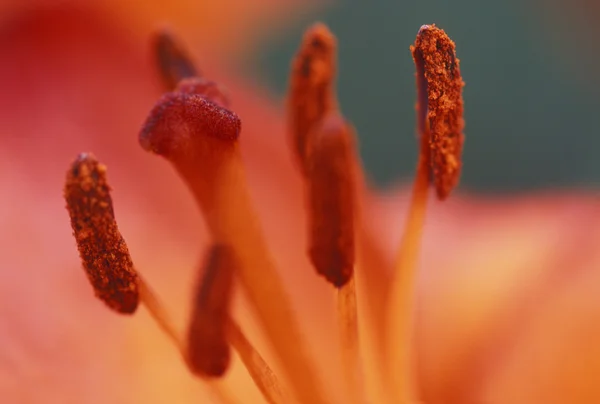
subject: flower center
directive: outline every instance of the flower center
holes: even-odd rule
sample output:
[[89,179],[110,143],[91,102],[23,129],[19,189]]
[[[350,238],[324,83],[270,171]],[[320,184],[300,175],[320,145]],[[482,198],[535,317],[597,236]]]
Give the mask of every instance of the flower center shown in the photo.
[[[191,316],[186,336],[176,328],[154,292],[135,269],[124,240],[117,227],[104,166],[90,154],[81,154],[68,171],[64,193],[83,266],[97,296],[115,311],[131,315],[141,302],[177,347],[192,373],[207,381],[224,402],[232,402],[231,394],[212,381],[225,375],[230,363],[230,348],[236,350],[267,403],[329,403],[327,392],[317,374],[295,315],[252,206],[239,147],[241,119],[229,109],[229,101],[217,84],[201,77],[183,48],[171,35],[162,32],[155,36],[154,47],[163,82],[168,91],[155,105],[142,128],[139,139],[143,149],[166,158],[188,186],[202,211],[212,240],[192,304]],[[364,233],[361,193],[367,189],[357,156],[353,129],[340,112],[334,90],[336,39],[322,23],[308,29],[292,67],[287,108],[291,144],[305,190],[308,234],[308,255],[315,271],[333,285],[337,295],[341,353],[348,397],[355,403],[384,401],[409,403],[419,401],[415,388],[411,345],[414,280],[430,184],[434,183],[439,200],[446,199],[459,180],[463,140],[462,80],[453,42],[436,26],[422,26],[412,49],[417,71],[420,154],[408,217],[388,291],[366,287],[366,299],[383,292],[386,298],[369,308],[375,320],[359,324],[355,268],[364,271],[374,264],[364,260],[361,251],[372,249],[372,240]],[[234,280],[238,278],[282,367],[283,381],[278,379],[229,312]],[[371,326],[381,335],[371,356],[379,359],[380,377],[364,374],[359,333]],[[366,391],[364,377],[381,379],[383,394]]]

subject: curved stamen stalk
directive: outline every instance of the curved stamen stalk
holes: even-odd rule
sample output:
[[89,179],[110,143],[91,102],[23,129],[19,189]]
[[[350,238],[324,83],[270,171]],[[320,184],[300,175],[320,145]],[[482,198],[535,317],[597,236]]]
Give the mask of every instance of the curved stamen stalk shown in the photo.
[[454,44],[445,33],[434,25],[423,25],[419,31],[415,44],[411,49],[415,61],[418,93],[417,112],[417,124],[420,140],[420,152],[408,215],[398,252],[393,282],[391,287],[389,317],[388,347],[391,358],[390,363],[390,384],[394,390],[394,396],[403,403],[411,403],[419,399],[415,391],[413,347],[413,319],[416,282],[416,272],[427,206],[429,182],[433,179],[439,200],[444,200],[458,183],[460,172],[462,145],[465,137],[462,131],[464,124],[462,116],[463,110],[462,91],[463,83],[460,74],[459,61],[456,57]]
[[[102,300],[112,309],[121,314],[134,314],[140,301],[147,308],[152,317],[173,343],[185,359],[186,353],[181,332],[176,329],[171,317],[148,284],[135,270],[126,243],[119,230],[115,219],[110,189],[106,177],[106,167],[97,161],[93,155],[85,153],[78,156],[68,171],[64,190],[64,194],[74,234],[81,257],[83,266],[98,298]],[[232,404],[236,402],[220,384],[209,383],[212,394],[225,404]]]

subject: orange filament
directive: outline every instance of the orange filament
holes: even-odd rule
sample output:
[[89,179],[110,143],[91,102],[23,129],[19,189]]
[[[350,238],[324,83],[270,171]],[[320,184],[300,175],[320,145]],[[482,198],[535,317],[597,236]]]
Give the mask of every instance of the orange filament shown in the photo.
[[265,399],[270,404],[286,404],[289,402],[275,374],[260,354],[255,349],[246,337],[240,328],[233,320],[230,320],[228,330],[229,339],[231,343],[240,356],[250,375]]
[[414,403],[413,383],[414,383],[412,370],[414,366],[412,355],[413,329],[413,314],[415,282],[418,258],[426,212],[429,183],[429,168],[427,160],[422,151],[418,164],[407,219],[402,238],[396,257],[395,271],[391,287],[389,302],[388,333],[387,348],[390,358],[388,362],[390,366],[389,373],[392,379],[388,382],[394,388],[396,397],[403,403]]
[[360,352],[359,329],[356,290],[356,277],[352,276],[350,280],[338,290],[337,300],[338,322],[340,337],[340,343],[341,355],[343,363],[343,369],[349,396],[352,402],[359,403],[363,402],[363,378]]
[[224,375],[230,363],[230,350],[226,335],[226,331],[232,294],[233,276],[236,265],[233,251],[225,245],[213,245],[210,249],[204,267],[204,273],[197,288],[192,308],[192,315],[189,323],[187,356],[190,367],[194,372],[206,377],[218,377]]
[[182,79],[186,78],[199,76],[199,73],[184,49],[177,41],[175,37],[168,31],[164,30],[155,33],[152,43],[152,47],[157,65],[165,88],[169,91],[173,90]]
[[147,282],[142,277],[138,275],[139,279],[139,284],[140,300],[144,305],[153,319],[175,346],[185,359],[185,347],[181,333],[175,326],[171,316],[170,316],[165,307]]
[[94,289],[96,296],[102,300],[112,309],[123,314],[135,313],[139,302],[138,279],[126,243],[118,229],[114,216],[110,188],[106,179],[106,167],[98,162],[92,154],[81,154],[72,164],[67,173],[64,195],[71,220],[71,224],[84,269]]
[[189,187],[196,199],[215,242],[231,245],[240,261],[239,278],[257,312],[258,316],[275,351],[281,359],[295,393],[302,402],[319,404],[325,402],[311,362],[307,354],[295,316],[264,239],[251,202],[237,141],[240,128],[239,120],[235,114],[198,94],[170,93],[163,97],[154,108],[143,127],[140,137],[142,147],[168,159]]
[[288,101],[288,114],[290,129],[291,141],[296,158],[300,167],[304,172],[307,138],[314,125],[328,112],[337,109],[337,103],[334,94],[336,40],[325,25],[317,23],[306,32],[299,50],[292,64]]
[[464,85],[460,72],[459,60],[456,56],[455,45],[445,32],[434,25],[423,25],[420,30],[414,45],[411,49],[416,63],[423,66],[423,76],[426,82],[428,97],[428,109],[427,116],[430,126],[431,165],[437,195],[440,200],[446,199],[459,182],[461,167],[461,157],[464,139],[463,129],[464,127],[462,89]]
[[312,129],[307,147],[306,164],[306,179],[308,202],[309,240],[309,255],[316,270],[335,286],[339,288],[346,284],[353,276],[355,255],[354,244],[355,177],[352,170],[354,141],[350,127],[339,114],[333,113],[328,115]]

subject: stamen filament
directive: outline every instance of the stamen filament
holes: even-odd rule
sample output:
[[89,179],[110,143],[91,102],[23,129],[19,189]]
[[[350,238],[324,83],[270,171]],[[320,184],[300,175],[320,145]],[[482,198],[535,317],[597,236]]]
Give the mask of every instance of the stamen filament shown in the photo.
[[409,208],[408,215],[399,249],[397,253],[393,280],[391,285],[389,318],[388,323],[390,328],[387,343],[389,355],[389,375],[393,378],[389,382],[394,389],[394,396],[403,404],[409,404],[415,402],[413,371],[413,315],[414,309],[416,271],[426,213],[429,185],[429,166],[426,158],[422,153],[418,165]]
[[340,337],[340,346],[342,357],[342,363],[348,390],[348,397],[355,403],[362,403],[364,395],[362,377],[362,368],[360,352],[358,319],[355,276],[352,276],[347,283],[337,290],[337,307]]
[[[187,351],[182,332],[176,328],[171,317],[161,301],[146,281],[139,277],[139,284],[140,302],[143,303],[152,318],[171,341],[179,352],[184,360],[189,365]],[[219,380],[213,379],[201,378],[209,388],[211,394],[218,399],[221,404],[237,404],[238,400],[231,394],[227,385]]]
[[140,275],[139,278],[139,285],[140,301],[144,304],[150,315],[160,328],[173,343],[177,349],[182,355],[185,359],[185,344],[181,332],[175,326],[171,316],[169,314],[163,304],[149,285]]
[[286,395],[278,379],[273,371],[247,338],[237,323],[232,319],[230,319],[228,329],[229,340],[233,347],[239,355],[241,359],[253,380],[267,402],[271,404],[287,404]]
[[361,298],[361,308],[360,321],[362,325],[360,329],[360,343],[364,350],[370,354],[361,356],[361,365],[364,370],[362,377],[363,390],[371,403],[385,403],[387,398],[386,385],[387,381],[379,375],[388,373],[388,365],[389,357],[387,353],[386,340],[388,317],[389,275],[391,271],[393,259],[384,253],[376,242],[373,234],[369,232],[363,209],[359,208],[357,218],[357,264],[354,277],[358,277],[357,288]]

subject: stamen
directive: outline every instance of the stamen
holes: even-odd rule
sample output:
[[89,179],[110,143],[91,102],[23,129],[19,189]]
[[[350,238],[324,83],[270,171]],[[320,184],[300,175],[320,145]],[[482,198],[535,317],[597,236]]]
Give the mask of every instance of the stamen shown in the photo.
[[315,126],[309,135],[306,150],[306,178],[308,202],[309,242],[309,255],[316,270],[338,289],[338,313],[340,332],[340,344],[348,388],[352,399],[358,402],[361,396],[361,380],[355,280],[354,273],[355,247],[354,243],[355,235],[354,225],[356,189],[354,167],[354,137],[350,125],[337,113],[331,113]]
[[[345,363],[344,369],[351,397],[358,400],[362,395],[361,361],[359,355],[355,281],[354,277],[355,233],[359,249],[369,254],[360,254],[361,268],[369,271],[362,286],[373,293],[367,293],[366,305],[372,313],[367,320],[380,326],[384,321],[381,315],[384,306],[377,280],[386,268],[372,267],[373,262],[380,263],[373,248],[369,244],[370,239],[364,232],[364,217],[359,213],[361,200],[355,200],[356,188],[360,190],[359,194],[365,196],[368,192],[361,164],[354,151],[344,150],[332,154],[342,156],[343,162],[336,174],[334,165],[327,161],[327,151],[322,159],[326,174],[317,170],[310,173],[309,160],[314,136],[319,136],[323,122],[339,114],[334,88],[336,72],[336,39],[323,24],[316,24],[305,32],[302,44],[292,65],[288,103],[288,116],[293,150],[299,167],[309,186],[309,221],[310,245],[309,256],[318,273],[323,275],[336,286],[342,286],[338,291],[338,312],[342,352]],[[340,117],[337,124],[340,132],[352,131]],[[347,134],[342,136],[350,139],[353,135]],[[351,183],[351,187],[346,186],[343,182]],[[342,195],[347,191],[354,195]],[[341,183],[336,176],[344,179]],[[334,178],[327,178],[332,173]]]
[[224,245],[213,245],[210,250],[204,268],[204,273],[196,290],[188,332],[188,347],[187,352],[188,362],[193,372],[205,377],[219,377],[224,375],[230,363],[230,350],[227,338],[227,325],[232,294],[234,263],[234,253],[230,248]]
[[[97,296],[105,302],[111,309],[124,314],[134,314],[139,301],[144,304],[152,317],[173,343],[184,358],[185,350],[181,334],[175,327],[171,317],[150,287],[135,270],[126,244],[117,226],[114,214],[110,189],[106,177],[106,167],[98,162],[93,155],[84,153],[79,155],[68,170],[64,193],[73,230],[84,268]],[[224,403],[233,404],[235,401],[221,385],[209,383],[210,391]]]
[[112,309],[123,314],[131,314],[135,312],[139,303],[138,277],[133,265],[126,243],[119,231],[115,220],[109,186],[106,180],[106,167],[98,162],[92,154],[81,154],[72,164],[67,173],[64,195],[71,221],[73,231],[84,269],[97,297],[104,301]]
[[300,167],[304,173],[307,138],[314,125],[321,120],[327,112],[337,109],[337,103],[334,92],[336,39],[324,24],[318,23],[306,31],[299,50],[292,64],[288,104],[288,113],[292,144],[296,158]]
[[152,43],[152,46],[161,77],[163,81],[165,88],[170,91],[174,89],[181,80],[185,78],[196,77],[200,75],[187,53],[182,46],[170,32],[163,30],[155,33]]
[[168,337],[185,359],[185,347],[181,333],[175,326],[171,316],[169,314],[164,305],[150,286],[142,277],[138,275],[139,279],[140,300],[144,305],[153,319],[159,327]]
[[231,245],[240,261],[239,277],[275,351],[282,362],[297,396],[304,402],[317,404],[325,402],[290,303],[265,242],[250,199],[237,140],[240,129],[240,121],[234,113],[197,94],[170,93],[164,96],[153,109],[140,134],[140,142],[143,148],[167,158],[190,188],[198,202],[208,227],[215,242]]
[[437,195],[440,200],[446,199],[459,182],[461,167],[461,157],[464,140],[463,128],[464,127],[462,89],[464,85],[460,72],[459,60],[456,56],[455,44],[442,30],[433,25],[423,25],[420,30],[414,45],[411,49],[416,63],[422,71],[422,76],[426,82],[421,85],[427,87],[428,99],[428,109],[427,116],[430,126],[431,164]]
[[407,219],[402,239],[397,254],[395,271],[390,293],[389,326],[387,345],[391,359],[389,373],[393,379],[388,383],[394,388],[396,398],[402,402],[411,402],[415,400],[413,373],[414,362],[412,357],[414,297],[416,271],[426,211],[430,176],[430,167],[433,167],[433,177],[439,199],[445,199],[458,182],[460,171],[460,155],[463,141],[462,100],[460,92],[463,85],[458,68],[458,60],[454,53],[454,44],[443,31],[433,26],[424,25],[420,29],[412,51],[417,71],[418,100],[417,105],[417,125],[420,136],[420,149],[418,165]]
[[106,167],[91,154],[83,153],[78,156],[67,173],[64,195],[72,226],[84,269],[95,291],[96,296],[103,300],[110,308],[120,313],[131,314],[135,312],[139,302],[144,303],[155,320],[180,350],[183,345],[180,337],[166,311],[147,284],[139,275],[135,269],[126,244],[119,230],[115,219],[110,189],[106,177]]

